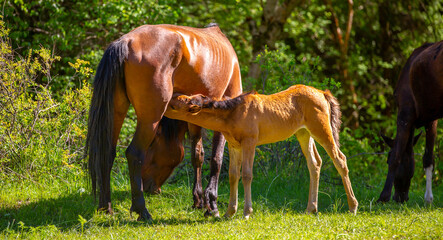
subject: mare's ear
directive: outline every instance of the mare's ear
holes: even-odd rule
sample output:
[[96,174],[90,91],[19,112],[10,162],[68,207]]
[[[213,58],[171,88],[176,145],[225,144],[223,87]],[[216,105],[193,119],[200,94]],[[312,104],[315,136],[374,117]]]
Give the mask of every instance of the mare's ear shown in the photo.
[[192,114],[196,114],[200,112],[202,108],[203,107],[193,104],[189,106],[189,108],[188,112]]
[[419,131],[421,132],[415,136],[413,140],[413,145],[414,147],[420,137],[423,131]]
[[394,144],[394,140],[388,137],[381,133],[380,134],[384,142],[391,148],[393,148]]

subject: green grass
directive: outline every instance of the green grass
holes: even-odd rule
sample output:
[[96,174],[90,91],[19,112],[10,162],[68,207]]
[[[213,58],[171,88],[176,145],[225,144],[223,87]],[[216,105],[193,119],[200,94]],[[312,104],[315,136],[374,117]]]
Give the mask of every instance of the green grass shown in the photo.
[[[323,175],[320,181],[319,214],[309,215],[304,213],[307,201],[309,183],[307,169],[303,168],[291,174],[288,169],[282,173],[269,172],[267,176],[257,174],[253,182],[253,202],[254,212],[250,220],[242,219],[243,195],[242,188],[239,193],[240,203],[239,210],[233,219],[203,218],[203,211],[191,208],[192,201],[190,181],[186,176],[175,183],[164,185],[160,195],[146,197],[147,206],[154,220],[150,223],[136,221],[136,215],[131,216],[129,212],[130,204],[129,184],[126,177],[114,174],[112,199],[115,212],[112,216],[95,212],[96,204],[88,191],[84,179],[66,181],[59,178],[45,179],[38,182],[20,181],[16,182],[4,181],[0,190],[0,238],[53,239],[87,238],[92,239],[158,239],[199,239],[203,238],[216,239],[309,239],[323,238],[330,239],[414,238],[437,239],[443,237],[443,215],[442,206],[443,194],[440,186],[434,188],[434,206],[424,207],[423,195],[424,185],[413,184],[409,202],[405,204],[374,204],[382,187],[383,176],[374,176],[374,179],[360,178],[358,174],[351,175],[355,193],[360,203],[358,215],[354,216],[347,212],[347,203],[343,188],[336,175],[332,177]],[[228,181],[225,177],[221,182],[219,190],[219,208],[222,215],[226,211],[229,195]],[[376,186],[369,183],[377,182]]]

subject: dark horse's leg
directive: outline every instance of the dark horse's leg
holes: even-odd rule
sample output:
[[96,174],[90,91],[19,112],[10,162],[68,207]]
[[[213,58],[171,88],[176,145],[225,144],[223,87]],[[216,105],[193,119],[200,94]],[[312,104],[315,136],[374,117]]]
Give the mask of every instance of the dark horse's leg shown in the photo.
[[205,204],[208,212],[205,212],[205,216],[211,215],[219,218],[219,214],[217,206],[218,187],[218,183],[220,172],[221,167],[223,159],[224,148],[226,141],[223,135],[219,132],[214,132],[214,135],[212,145],[212,154],[210,162],[210,179],[207,187],[204,192],[205,200]]
[[202,142],[201,127],[193,124],[188,124],[189,133],[191,140],[191,160],[194,170],[194,176],[193,197],[194,203],[193,207],[201,209],[203,206],[203,199],[202,180],[201,182],[202,176],[202,165],[204,161],[204,150]]
[[432,187],[432,176],[433,168],[435,164],[433,156],[433,150],[436,137],[437,128],[437,124],[438,120],[435,120],[425,126],[426,132],[426,144],[425,153],[423,157],[423,167],[425,171],[426,177],[426,190],[424,198],[426,202],[426,203],[430,204],[433,200]]
[[[396,177],[399,165],[401,164],[400,161],[402,161],[401,156],[403,156],[406,149],[408,147],[412,148],[412,139],[414,128],[411,123],[414,121],[410,118],[411,114],[407,114],[411,112],[415,113],[414,109],[407,111],[403,111],[399,112],[397,120],[397,135],[394,140],[391,153],[394,156],[388,156],[388,166],[389,164],[388,172],[384,187],[377,202],[387,202],[391,199],[392,189]],[[409,150],[412,151],[412,149]]]

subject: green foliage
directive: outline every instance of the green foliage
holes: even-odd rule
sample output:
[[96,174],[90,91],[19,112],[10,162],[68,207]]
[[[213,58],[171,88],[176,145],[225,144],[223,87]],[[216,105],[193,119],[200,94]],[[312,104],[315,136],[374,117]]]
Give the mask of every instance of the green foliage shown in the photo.
[[[82,82],[82,87],[75,90],[68,89],[64,91],[60,100],[56,100],[52,95],[51,89],[52,85],[51,67],[60,57],[52,55],[50,51],[44,48],[36,50],[30,49],[26,57],[22,57],[12,51],[4,24],[0,22],[1,42],[2,50],[0,57],[0,73],[1,77],[0,88],[0,113],[1,117],[0,122],[0,172],[2,176],[31,178],[45,174],[54,174],[64,172],[79,174],[81,170],[80,165],[72,165],[78,163],[82,157],[82,150],[86,132],[86,117],[91,94],[89,85],[85,80],[91,72],[87,62],[79,60],[73,67],[79,72],[70,80]],[[36,81],[43,75],[48,80],[48,84],[40,84]]]
[[255,61],[260,64],[261,70],[262,93],[271,94],[284,90],[293,85],[298,84],[310,85],[319,89],[326,89],[335,90],[340,87],[341,84],[330,78],[324,78],[323,82],[318,79],[318,69],[319,57],[308,59],[304,56],[296,58],[293,54],[290,53],[288,46],[283,45],[282,47],[277,49],[278,50],[270,51],[266,46],[264,52],[258,55]]

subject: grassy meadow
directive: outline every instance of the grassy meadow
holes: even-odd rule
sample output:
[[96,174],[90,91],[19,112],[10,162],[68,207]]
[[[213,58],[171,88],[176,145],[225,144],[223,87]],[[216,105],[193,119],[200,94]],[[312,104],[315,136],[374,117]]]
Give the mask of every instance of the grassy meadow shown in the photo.
[[[95,239],[261,239],[378,239],[386,238],[403,239],[441,239],[443,235],[443,192],[440,186],[434,187],[434,205],[424,206],[424,182],[415,178],[411,188],[410,199],[405,205],[392,202],[385,204],[375,204],[386,177],[382,174],[366,174],[353,171],[351,159],[356,161],[357,157],[350,159],[351,178],[355,194],[360,203],[357,216],[348,213],[345,193],[339,177],[328,158],[323,157],[324,163],[319,192],[319,214],[304,214],[308,196],[309,174],[302,158],[299,167],[289,164],[280,170],[276,168],[263,174],[256,165],[252,191],[254,213],[250,219],[246,220],[242,218],[243,197],[242,186],[239,190],[239,210],[233,219],[204,218],[202,210],[192,209],[192,170],[187,159],[163,187],[160,195],[146,196],[147,207],[153,217],[153,222],[136,222],[136,214],[130,215],[130,187],[123,159],[119,158],[113,172],[113,207],[115,212],[113,216],[95,212],[96,204],[88,189],[87,179],[82,173],[65,179],[48,175],[37,181],[31,180],[4,181],[0,190],[0,239],[76,239],[80,238]],[[219,190],[218,204],[221,216],[226,211],[229,198],[229,186],[226,173],[222,173]],[[416,175],[422,175],[421,170],[417,169]]]

